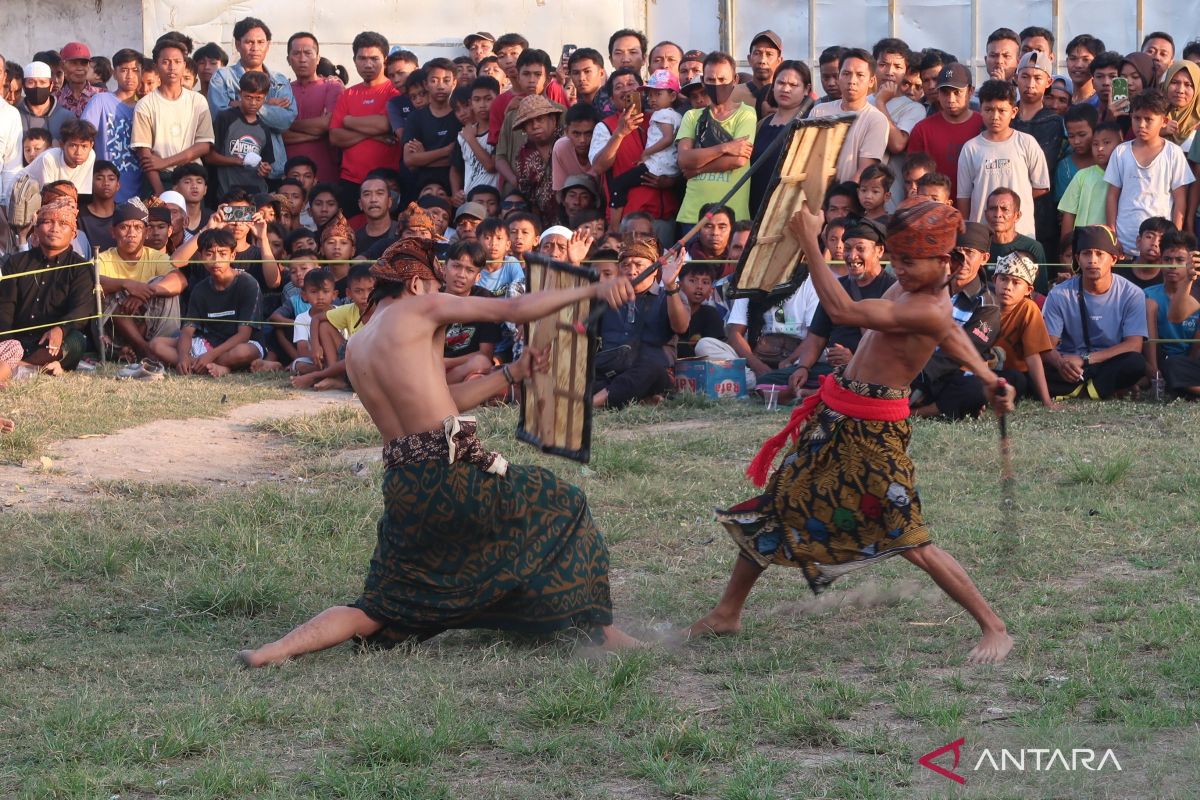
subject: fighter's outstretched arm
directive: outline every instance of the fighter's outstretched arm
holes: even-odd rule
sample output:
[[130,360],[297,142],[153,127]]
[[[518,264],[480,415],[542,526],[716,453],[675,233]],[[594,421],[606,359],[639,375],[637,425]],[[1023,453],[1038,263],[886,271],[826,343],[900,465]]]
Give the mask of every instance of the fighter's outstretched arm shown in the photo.
[[524,323],[543,318],[577,301],[596,298],[617,309],[635,298],[633,287],[627,278],[618,277],[574,288],[538,291],[511,298],[461,297],[445,293],[432,296],[425,312],[436,325],[441,326],[463,321]]

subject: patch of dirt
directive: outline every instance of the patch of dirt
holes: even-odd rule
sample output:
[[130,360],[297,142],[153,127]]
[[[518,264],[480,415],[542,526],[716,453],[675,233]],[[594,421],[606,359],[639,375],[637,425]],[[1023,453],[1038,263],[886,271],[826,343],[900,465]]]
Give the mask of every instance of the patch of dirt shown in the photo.
[[100,494],[99,482],[126,482],[152,484],[246,485],[287,475],[290,457],[296,452],[279,437],[256,429],[255,425],[264,421],[312,414],[333,406],[358,402],[349,392],[312,393],[240,406],[223,417],[155,421],[102,436],[89,436],[57,442],[46,448],[47,460],[30,460],[18,466],[0,464],[0,508],[36,511],[58,503],[88,502]]

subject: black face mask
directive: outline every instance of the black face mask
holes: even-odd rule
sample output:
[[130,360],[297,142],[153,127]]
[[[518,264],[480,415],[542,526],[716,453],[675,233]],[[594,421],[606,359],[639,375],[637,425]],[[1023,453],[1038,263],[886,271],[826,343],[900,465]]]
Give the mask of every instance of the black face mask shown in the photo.
[[39,106],[47,102],[50,97],[51,87],[24,87],[24,95],[28,106]]
[[719,85],[705,84],[704,89],[713,104],[720,105],[726,102],[732,94],[736,84],[725,84]]

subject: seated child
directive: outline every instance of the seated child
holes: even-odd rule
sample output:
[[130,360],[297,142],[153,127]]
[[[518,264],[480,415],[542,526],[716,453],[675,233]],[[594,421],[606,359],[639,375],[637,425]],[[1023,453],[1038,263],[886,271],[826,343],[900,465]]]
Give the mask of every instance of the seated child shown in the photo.
[[306,273],[302,284],[303,299],[308,309],[298,314],[293,330],[293,341],[296,354],[288,369],[294,375],[302,375],[316,371],[317,367],[312,357],[311,338],[311,319],[314,314],[327,314],[334,308],[333,303],[337,296],[335,281],[331,272],[322,268],[316,268]]
[[[303,251],[297,253],[288,264],[289,281],[283,287],[281,305],[268,316],[268,322],[273,323],[271,334],[273,349],[290,364],[299,356],[298,350],[294,343],[294,335],[301,315],[309,311],[310,302],[304,296],[304,281],[307,274],[319,268],[316,252]],[[282,363],[273,359],[261,359],[251,364],[251,372],[282,370]],[[325,269],[326,274],[332,278],[332,273]]]
[[235,370],[248,369],[255,360],[263,358],[266,349],[254,338],[261,321],[259,283],[246,272],[235,270],[232,265],[237,241],[232,231],[224,228],[209,228],[198,236],[198,252],[208,276],[192,287],[184,321],[180,333],[175,336],[154,337],[149,344],[150,352],[163,363],[175,366],[180,374],[207,374],[213,377],[222,377]]
[[348,277],[350,269],[350,262],[355,253],[355,242],[354,233],[345,217],[340,212],[326,224],[321,233],[320,248],[321,259],[331,263],[324,265],[334,276],[339,296],[345,297],[348,289]]
[[936,162],[931,155],[923,151],[917,151],[906,154],[902,175],[904,182],[905,198],[917,197],[920,178],[928,174],[937,172]]
[[52,147],[53,139],[49,130],[45,128],[33,128],[24,132],[22,143],[22,166],[27,167],[42,153]]
[[[1162,375],[1168,392],[1194,397],[1200,395],[1200,343],[1196,338],[1200,322],[1200,302],[1196,301],[1192,293],[1193,276],[1192,253],[1197,250],[1197,239],[1188,232],[1170,231],[1163,235],[1160,246],[1162,263],[1168,266],[1162,270],[1163,283],[1146,289],[1149,339],[1162,338],[1182,341],[1147,342],[1145,352],[1150,376]],[[1182,317],[1182,322],[1171,322],[1170,316]]]
[[[492,371],[495,347],[501,338],[501,327],[497,322],[463,322],[447,325],[443,352],[447,383],[453,385]],[[488,260],[482,245],[475,240],[463,240],[450,245],[444,270],[446,282],[443,292],[458,296],[492,296],[489,291],[476,287],[476,282]]]
[[508,228],[509,252],[514,258],[523,263],[524,254],[537,248],[541,231],[539,222],[535,216],[528,212],[517,212],[507,216],[504,220]]
[[998,373],[1014,387],[1018,399],[1035,395],[1046,408],[1055,409],[1061,407],[1050,397],[1042,355],[1053,347],[1039,308],[1031,298],[1039,266],[1022,254],[1013,253],[999,258],[996,268],[996,295],[1001,307],[1001,331],[993,348],[1004,352],[1003,368]]
[[720,265],[714,264],[687,262],[681,270],[680,289],[689,305],[691,313],[688,331],[679,337],[677,352],[679,358],[701,357],[711,359],[730,359],[738,357],[725,343],[724,315],[714,306],[708,303],[713,291],[714,281],[720,273]]
[[890,189],[894,180],[894,175],[888,167],[881,164],[872,164],[864,169],[859,177],[857,195],[865,218],[875,220],[886,226],[890,216],[887,212],[887,204],[891,196]]
[[370,273],[370,263],[357,263],[347,275],[347,296],[351,302],[322,311],[310,309],[309,353],[314,369],[294,376],[290,381],[295,388],[311,388],[319,391],[349,388],[345,365],[345,342],[369,320],[371,312],[370,297],[376,281]]

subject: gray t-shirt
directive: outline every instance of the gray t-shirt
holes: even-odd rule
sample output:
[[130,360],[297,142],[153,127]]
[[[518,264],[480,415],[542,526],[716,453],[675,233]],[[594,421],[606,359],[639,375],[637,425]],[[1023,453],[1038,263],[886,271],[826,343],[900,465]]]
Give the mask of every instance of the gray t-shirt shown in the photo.
[[1090,348],[1086,346],[1083,333],[1079,294],[1081,290],[1081,278],[1077,276],[1052,288],[1044,304],[1043,315],[1047,331],[1051,337],[1061,338],[1056,349],[1064,355],[1082,355],[1115,346],[1128,336],[1148,336],[1145,295],[1142,290],[1121,276],[1113,275],[1111,289],[1103,295],[1096,295],[1085,292],[1084,299],[1089,320]]

